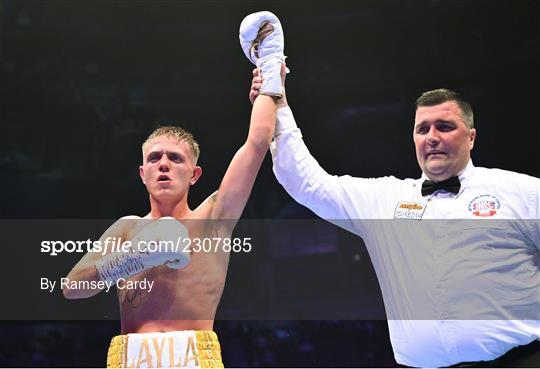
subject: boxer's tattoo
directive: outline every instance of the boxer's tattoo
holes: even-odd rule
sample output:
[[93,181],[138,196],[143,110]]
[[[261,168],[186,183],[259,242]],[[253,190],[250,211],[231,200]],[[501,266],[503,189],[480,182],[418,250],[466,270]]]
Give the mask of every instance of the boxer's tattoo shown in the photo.
[[211,218],[214,219],[219,219],[223,211],[223,209],[222,208],[217,206],[217,198],[219,193],[219,189],[211,195],[209,199],[211,209]]
[[131,308],[135,309],[139,307],[142,303],[149,293],[147,291],[140,288],[138,288],[133,290],[125,292],[125,301],[129,304]]

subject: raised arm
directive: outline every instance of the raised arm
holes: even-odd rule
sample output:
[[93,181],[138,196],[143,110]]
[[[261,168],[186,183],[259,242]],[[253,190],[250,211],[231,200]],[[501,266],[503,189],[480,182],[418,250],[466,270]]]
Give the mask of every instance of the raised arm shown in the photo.
[[338,176],[328,174],[319,164],[309,151],[304,142],[301,132],[296,125],[292,111],[288,106],[278,110],[278,125],[279,129],[275,134],[275,139],[271,148],[274,174],[279,182],[295,200],[314,211],[318,215],[326,219],[345,219],[349,217],[346,211],[345,205],[344,192]]
[[[345,182],[353,179],[349,177],[340,177],[328,174],[318,163],[308,150],[303,140],[301,132],[297,126],[292,111],[288,105],[286,95],[284,90],[283,98],[279,100],[278,104],[276,129],[274,134],[275,138],[271,145],[270,150],[272,154],[274,174],[279,182],[289,194],[299,203],[309,208],[322,218],[340,220],[338,225],[342,226],[347,229],[352,230],[350,222],[345,221],[351,217],[346,208],[347,199]],[[254,69],[251,89],[249,95],[251,101],[256,102],[260,94],[260,90],[263,80],[258,71]]]
[[272,140],[276,119],[276,102],[282,95],[285,71],[283,49],[284,49],[283,30],[276,16],[268,12],[252,13],[244,19],[240,27],[240,42],[246,56],[260,69],[266,80],[261,87],[261,96],[255,101],[252,111],[248,136],[245,143],[234,156],[226,172],[212,206],[211,218],[237,220],[241,215],[248,199],[258,171]]
[[228,219],[235,220],[239,219],[247,202],[260,167],[267,152],[272,139],[276,120],[276,105],[275,98],[263,95],[254,102],[251,116],[249,132],[246,141],[233,158],[225,174],[218,191],[212,211],[211,219]]
[[[279,90],[281,98],[278,102],[277,121],[275,133],[275,139],[270,148],[272,154],[274,166],[274,172],[279,182],[294,199],[312,210],[321,217],[327,219],[346,219],[350,218],[345,208],[345,190],[342,185],[342,178],[330,175],[323,169],[311,155],[303,141],[301,133],[297,127],[287,102],[284,85]],[[243,40],[241,27],[241,42],[246,56],[256,64],[259,68],[253,71],[254,77],[249,95],[251,102],[255,104],[275,82],[274,74],[261,70],[260,65],[264,66],[264,60],[272,57],[272,48],[265,49],[263,44],[255,42],[250,43]],[[249,29],[250,19],[266,19],[270,22],[277,22],[279,31],[283,32],[279,20],[270,12],[260,12],[249,15],[243,22],[248,24],[244,29]],[[267,53],[259,59],[254,61],[257,50],[260,54],[261,49]],[[350,222],[343,227],[351,230]]]

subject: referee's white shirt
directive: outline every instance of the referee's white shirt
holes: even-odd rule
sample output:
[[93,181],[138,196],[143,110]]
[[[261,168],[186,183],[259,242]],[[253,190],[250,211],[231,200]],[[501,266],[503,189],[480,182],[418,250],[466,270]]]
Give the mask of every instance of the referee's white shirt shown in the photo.
[[289,106],[278,110],[278,124],[271,148],[275,176],[293,198],[322,217],[362,237],[370,255],[382,291],[395,358],[398,363],[410,366],[435,367],[452,365],[457,363],[495,359],[514,347],[540,339],[540,283],[539,262],[540,236],[540,179],[504,170],[474,167],[471,161],[459,176],[461,188],[458,194],[438,191],[428,196],[421,196],[421,184],[427,178],[401,180],[393,177],[371,179],[329,175],[308,152]]

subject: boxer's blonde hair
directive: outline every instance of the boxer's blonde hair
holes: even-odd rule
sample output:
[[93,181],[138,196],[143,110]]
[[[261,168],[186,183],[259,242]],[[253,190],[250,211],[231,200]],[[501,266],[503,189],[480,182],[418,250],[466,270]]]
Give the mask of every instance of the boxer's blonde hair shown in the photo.
[[200,150],[198,142],[196,141],[191,133],[179,127],[175,126],[164,126],[158,128],[147,137],[146,141],[142,145],[143,156],[149,144],[153,139],[159,137],[163,136],[172,138],[176,138],[180,141],[187,143],[191,150],[193,154],[194,160],[195,165],[200,155]]

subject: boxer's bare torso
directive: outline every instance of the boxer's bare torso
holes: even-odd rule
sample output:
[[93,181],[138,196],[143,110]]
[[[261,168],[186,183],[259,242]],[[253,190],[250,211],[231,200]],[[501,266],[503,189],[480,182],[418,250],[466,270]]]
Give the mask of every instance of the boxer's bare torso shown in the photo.
[[[154,282],[152,290],[140,288],[130,289],[118,289],[118,295],[121,312],[122,333],[160,332],[182,330],[212,330],[215,313],[224,288],[229,258],[229,253],[216,243],[231,236],[230,227],[225,223],[211,219],[213,197],[211,197],[184,219],[178,219],[188,230],[191,239],[212,241],[212,251],[206,252],[201,249],[195,253],[191,247],[190,263],[183,269],[172,269],[165,266],[156,267],[128,279],[135,281],[147,279]],[[123,239],[132,240],[146,224],[136,219],[128,219],[124,225]]]

